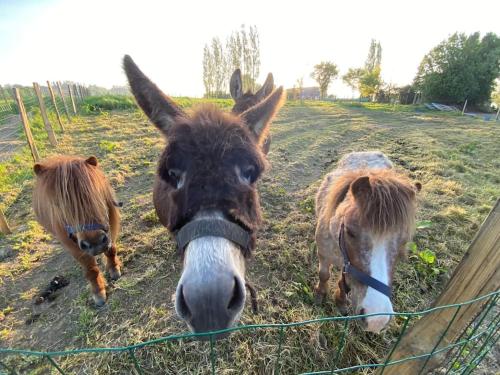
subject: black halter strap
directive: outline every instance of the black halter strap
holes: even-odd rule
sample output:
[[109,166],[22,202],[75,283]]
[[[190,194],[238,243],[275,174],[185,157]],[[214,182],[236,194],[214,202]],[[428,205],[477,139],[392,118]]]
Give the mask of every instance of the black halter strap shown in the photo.
[[211,219],[202,219],[194,220],[184,225],[175,235],[178,247],[180,251],[183,251],[186,246],[192,241],[198,238],[209,236],[222,237],[240,246],[245,251],[250,251],[251,236],[248,232],[240,226],[234,223],[224,219]]
[[347,293],[350,289],[347,285],[345,281],[345,275],[349,274],[355,279],[359,282],[367,286],[371,287],[390,298],[391,298],[391,288],[387,285],[374,278],[352,265],[349,259],[346,246],[344,235],[344,223],[342,222],[340,229],[338,240],[340,250],[342,254],[344,260],[343,271],[343,283]]

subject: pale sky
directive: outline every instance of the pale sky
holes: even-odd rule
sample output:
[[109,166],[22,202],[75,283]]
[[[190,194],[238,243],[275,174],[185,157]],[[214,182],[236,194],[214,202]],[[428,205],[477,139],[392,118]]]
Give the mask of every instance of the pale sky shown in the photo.
[[[298,78],[304,77],[305,86],[315,85],[309,76],[314,65],[323,60],[330,60],[338,65],[341,77],[349,67],[358,67],[364,64],[371,38],[379,40],[382,46],[382,77],[385,81],[401,85],[411,82],[422,58],[430,49],[456,31],[468,33],[479,31],[483,34],[491,31],[500,34],[500,0],[452,1],[433,0],[393,1],[312,1],[208,0],[198,1],[178,0],[174,1],[78,0],[0,0],[0,84],[15,83],[30,85],[33,81],[68,80],[108,87],[127,83],[121,68],[121,59],[124,54],[130,54],[143,71],[170,96],[201,96],[204,91],[202,80],[202,47],[217,35],[223,40],[242,24],[258,26],[261,44],[261,60],[260,83],[268,72],[273,72],[276,85],[292,87]],[[329,92],[344,97],[351,96],[351,90],[345,87],[340,78],[331,83]]]

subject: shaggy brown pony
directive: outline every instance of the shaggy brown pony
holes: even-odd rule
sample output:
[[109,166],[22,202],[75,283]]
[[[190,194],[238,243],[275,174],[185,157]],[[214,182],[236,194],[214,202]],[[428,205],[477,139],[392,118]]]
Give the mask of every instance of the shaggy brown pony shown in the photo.
[[95,256],[104,253],[107,259],[106,268],[113,281],[121,277],[120,262],[116,254],[116,240],[119,232],[120,218],[113,190],[100,167],[96,158],[92,156],[87,159],[75,156],[54,156],[34,165],[34,170],[36,174],[36,181],[33,193],[33,206],[35,214],[40,224],[60,241],[64,248],[80,263],[91,286],[94,300],[99,307],[104,304],[106,300],[105,281],[97,265]]
[[[249,90],[245,93],[243,93],[243,84],[241,75],[241,71],[238,67],[233,73],[230,80],[230,93],[235,102],[231,112],[235,114],[240,114],[259,103],[272,93],[274,86],[274,79],[272,73],[269,73],[262,87],[254,94]],[[262,146],[262,150],[266,155],[269,151],[271,142],[271,137],[269,133]]]
[[[319,281],[315,291],[318,300],[322,300],[327,294],[331,265],[340,269],[346,260],[339,246],[343,246],[351,265],[363,273],[379,281],[390,289],[397,259],[404,253],[406,243],[410,240],[413,233],[416,207],[416,192],[421,189],[420,183],[413,184],[408,178],[392,168],[392,164],[386,156],[380,152],[354,152],[343,157],[339,162],[337,168],[325,177],[316,197],[316,212],[317,216],[316,239],[319,261]],[[364,329],[374,332],[380,332],[388,323],[393,309],[389,296],[371,286],[361,282],[348,272],[339,277],[338,286],[335,292],[335,301],[343,313],[347,313],[347,295],[350,291],[353,306],[356,314],[384,313],[388,315],[369,316],[363,320]]]
[[[225,113],[214,105],[203,105],[190,112],[185,112],[146,77],[129,56],[124,57],[124,67],[132,91],[140,107],[166,138],[167,144],[160,157],[153,194],[153,201],[160,221],[179,239],[186,228],[223,226],[227,232],[216,234],[203,233],[189,238],[179,249],[183,256],[184,268],[176,290],[176,311],[196,333],[227,328],[238,320],[245,304],[246,290],[245,269],[246,259],[255,246],[256,232],[261,222],[261,213],[257,188],[257,181],[266,167],[266,161],[261,146],[267,135],[270,122],[283,103],[283,88],[277,89],[264,100],[239,115]],[[246,239],[244,243],[234,238]]]

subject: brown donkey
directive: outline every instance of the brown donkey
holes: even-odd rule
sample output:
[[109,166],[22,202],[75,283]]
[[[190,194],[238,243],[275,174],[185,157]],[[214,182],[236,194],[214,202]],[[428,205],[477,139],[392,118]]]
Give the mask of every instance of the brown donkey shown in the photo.
[[213,105],[203,105],[189,113],[185,112],[144,75],[129,56],[124,57],[124,67],[132,91],[140,107],[166,138],[167,144],[160,158],[153,193],[154,204],[160,221],[175,235],[179,250],[183,256],[184,268],[176,290],[176,311],[194,332],[202,332],[227,328],[237,321],[243,309],[246,296],[245,261],[255,246],[256,232],[261,222],[261,212],[256,184],[266,165],[265,157],[260,147],[267,135],[270,122],[283,103],[284,97],[282,88],[277,89],[263,101],[239,115],[225,113]]
[[[249,90],[245,93],[243,93],[243,84],[240,69],[236,69],[233,73],[230,80],[230,93],[235,102],[235,103],[232,109],[232,113],[239,115],[248,109],[254,106],[271,94],[274,88],[274,79],[272,73],[269,73],[262,87],[254,94]],[[266,154],[269,152],[271,141],[270,133],[262,145],[262,151]]]
[[322,300],[327,293],[331,265],[344,266],[335,293],[335,301],[342,312],[347,313],[347,296],[350,291],[355,314],[382,314],[364,318],[362,322],[365,330],[379,333],[387,324],[393,312],[391,301],[391,287],[396,261],[405,251],[405,245],[411,238],[414,228],[416,204],[416,192],[421,189],[420,183],[413,184],[404,176],[392,169],[392,164],[386,156],[380,152],[355,152],[347,155],[341,159],[336,169],[327,175],[323,181],[316,198],[316,212],[317,216],[316,239],[319,261],[319,282],[315,290],[317,299]]
[[92,156],[88,158],[64,156],[56,156],[35,164],[36,181],[33,193],[33,206],[35,214],[40,224],[60,241],[65,249],[80,263],[91,286],[94,300],[97,306],[102,306],[106,301],[105,281],[97,265],[95,257],[103,252],[107,258],[106,269],[114,281],[121,276],[120,267],[120,262],[116,254],[116,240],[119,232],[120,218],[113,190],[99,166],[96,158]]

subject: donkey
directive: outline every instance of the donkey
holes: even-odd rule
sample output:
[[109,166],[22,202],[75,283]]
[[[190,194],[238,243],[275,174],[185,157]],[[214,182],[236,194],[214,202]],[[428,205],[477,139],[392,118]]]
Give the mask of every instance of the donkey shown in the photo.
[[355,152],[347,155],[341,159],[336,169],[325,177],[316,196],[316,212],[317,218],[316,239],[319,262],[319,282],[315,289],[317,301],[321,301],[327,294],[327,283],[330,276],[330,267],[344,265],[335,294],[335,302],[343,314],[347,314],[347,296],[350,291],[355,314],[383,314],[364,318],[361,323],[365,330],[378,333],[387,325],[393,312],[391,301],[391,288],[395,266],[399,257],[405,254],[405,245],[413,235],[416,206],[416,193],[422,188],[420,183],[412,184],[408,178],[396,172],[388,158],[382,152]]
[[183,257],[183,271],[177,286],[175,307],[178,314],[195,333],[228,328],[238,320],[246,302],[245,262],[255,246],[256,232],[261,222],[261,212],[256,183],[266,167],[267,162],[261,148],[271,122],[284,101],[283,88],[278,88],[263,101],[238,115],[224,112],[212,104],[202,105],[187,114],[145,76],[127,54],[124,58],[124,68],[133,94],[138,104],[153,123],[166,138],[167,144],[160,157],[153,192],[153,202],[160,221],[176,238],[178,248]]
[[121,264],[117,256],[116,243],[120,226],[120,218],[114,192],[94,156],[87,158],[68,156],[55,156],[34,165],[36,180],[33,192],[33,208],[38,221],[44,228],[58,239],[66,250],[80,263],[91,286],[93,299],[97,306],[105,305],[106,299],[105,281],[98,267],[95,257],[103,252],[107,258],[106,268],[112,280],[117,280],[121,275]]
[[[238,68],[233,73],[230,80],[230,92],[235,103],[232,109],[232,113],[239,114],[254,106],[267,97],[274,90],[274,79],[272,73],[269,73],[262,87],[254,94],[249,90],[245,93],[243,93],[243,86],[241,74],[241,70]],[[263,152],[267,155],[269,151],[271,142],[271,137],[269,133],[262,147]]]

